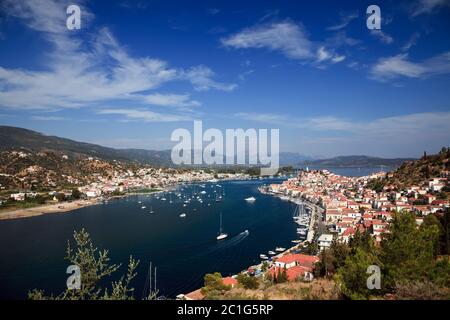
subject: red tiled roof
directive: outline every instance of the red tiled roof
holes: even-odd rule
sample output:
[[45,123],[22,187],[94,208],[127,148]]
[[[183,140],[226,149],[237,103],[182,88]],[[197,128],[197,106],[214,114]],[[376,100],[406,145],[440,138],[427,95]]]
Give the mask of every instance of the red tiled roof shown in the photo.
[[238,283],[237,280],[231,277],[225,277],[227,278],[223,278],[223,280],[222,280],[224,285],[228,285],[232,287],[233,287]]
[[295,261],[298,265],[306,267],[311,267],[320,259],[316,256],[312,256],[301,254],[288,254],[279,258],[277,261],[282,263],[289,264]]

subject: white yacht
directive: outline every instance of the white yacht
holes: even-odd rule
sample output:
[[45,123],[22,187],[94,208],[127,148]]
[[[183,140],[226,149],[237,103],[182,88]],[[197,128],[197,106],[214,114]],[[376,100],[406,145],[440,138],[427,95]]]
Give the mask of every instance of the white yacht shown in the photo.
[[217,240],[221,240],[227,238],[228,236],[228,234],[223,232],[222,227],[222,213],[220,213],[220,221],[219,234],[216,238]]
[[186,215],[187,214],[183,213],[178,216],[182,218],[186,217]]
[[282,247],[276,247],[275,251],[278,252],[282,252],[286,250],[286,248]]
[[270,255],[274,255],[277,253],[273,251],[268,251],[268,254]]
[[260,258],[264,260],[267,260],[269,258],[264,254],[260,254]]
[[252,197],[245,198],[245,201],[250,202],[252,202],[256,201],[256,198],[252,196]]

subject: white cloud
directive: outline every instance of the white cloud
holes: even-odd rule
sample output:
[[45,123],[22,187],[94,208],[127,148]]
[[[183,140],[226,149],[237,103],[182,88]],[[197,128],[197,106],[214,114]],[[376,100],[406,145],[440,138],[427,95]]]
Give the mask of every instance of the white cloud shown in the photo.
[[424,78],[436,75],[445,74],[450,74],[450,52],[447,52],[419,62],[413,62],[408,59],[408,54],[401,54],[391,57],[379,59],[377,63],[372,68],[370,72],[371,77],[377,80],[384,81],[402,77],[411,78]]
[[371,34],[376,37],[382,42],[386,44],[390,44],[394,42],[394,41],[393,37],[385,33],[381,30],[371,30]]
[[236,84],[227,84],[218,82],[212,79],[215,75],[213,71],[209,68],[205,66],[201,65],[199,66],[193,67],[187,70],[180,72],[180,78],[190,81],[196,91],[205,91],[213,89],[224,91],[230,91],[234,90],[237,86]]
[[[138,103],[144,106],[149,103],[164,106],[169,105],[182,108],[198,106],[201,102],[190,100],[189,95],[171,94],[167,96],[153,92],[142,94],[142,92],[154,91],[168,82],[178,80],[190,82],[196,90],[207,90],[212,89],[228,91],[234,89],[237,85],[221,83],[213,79],[215,73],[206,66],[196,66],[186,69],[172,67],[165,61],[148,57],[132,57],[107,28],[101,28],[95,33],[86,35],[89,41],[83,41],[78,33],[66,30],[64,2],[32,0],[24,2],[9,1],[3,2],[2,11],[11,16],[19,18],[29,27],[42,33],[51,47],[45,56],[40,70],[12,69],[0,67],[0,106],[7,108],[56,110],[64,108],[78,108],[86,106],[94,107],[101,103],[116,101]],[[93,17],[86,8],[82,8],[83,17]]]
[[410,48],[416,45],[418,40],[420,37],[420,33],[415,32],[415,33],[412,34],[409,40],[405,43],[401,49],[403,52],[409,51]]
[[179,115],[171,114],[165,114],[154,112],[149,110],[141,109],[102,109],[96,113],[103,115],[120,115],[125,116],[127,120],[133,121],[154,122],[170,122],[187,121],[192,119],[188,116]]
[[235,113],[234,116],[241,119],[246,120],[259,122],[275,124],[285,124],[288,122],[293,120],[285,116],[277,114],[265,113],[253,113],[242,112],[238,113]]
[[289,21],[258,25],[253,27],[244,29],[237,33],[226,38],[222,38],[221,41],[224,46],[239,49],[248,49],[252,48],[259,49],[263,48],[272,51],[276,51],[280,52],[289,59],[298,60],[309,62],[321,67],[320,63],[328,62],[337,63],[344,60],[345,57],[335,54],[334,49],[329,48],[322,44],[310,41],[307,36],[302,26]]
[[154,105],[162,106],[177,107],[183,108],[184,107],[197,107],[201,105],[200,101],[191,100],[189,94],[164,94],[156,93],[145,96],[144,100],[148,103]]
[[32,116],[31,118],[32,120],[43,121],[60,121],[69,120],[65,118],[64,117],[54,116]]
[[340,23],[337,24],[327,28],[327,30],[332,31],[338,31],[343,29],[348,26],[349,23],[354,20],[358,18],[359,16],[358,12],[354,12],[346,15],[342,14],[341,15]]
[[433,13],[434,12],[438,10],[439,8],[450,5],[450,1],[448,0],[418,0],[413,6],[411,15],[412,17],[416,17],[420,15]]
[[245,29],[229,37],[220,39],[224,46],[240,49],[263,48],[273,51],[279,51],[289,58],[302,60],[310,58],[313,56],[312,49],[312,44],[307,37],[302,27],[291,22],[281,22],[275,23],[261,25]]

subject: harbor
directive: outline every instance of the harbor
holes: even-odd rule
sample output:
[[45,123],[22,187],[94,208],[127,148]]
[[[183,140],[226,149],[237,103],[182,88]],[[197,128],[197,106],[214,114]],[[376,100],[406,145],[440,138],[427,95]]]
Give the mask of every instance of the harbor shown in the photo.
[[[292,245],[292,240],[297,239],[296,225],[293,221],[292,214],[295,208],[291,203],[259,192],[257,187],[270,182],[279,183],[283,179],[245,180],[205,182],[180,185],[170,190],[153,194],[142,194],[106,200],[94,206],[83,207],[69,213],[0,221],[0,238],[4,243],[15,242],[15,247],[3,246],[0,250],[4,262],[0,267],[0,278],[3,285],[0,291],[0,297],[26,298],[27,291],[39,287],[51,294],[64,290],[67,278],[66,272],[67,263],[64,259],[67,241],[72,238],[73,231],[84,228],[90,233],[95,244],[101,249],[108,249],[113,263],[126,263],[130,255],[140,260],[137,276],[133,284],[137,292],[142,291],[150,261],[158,268],[157,288],[162,296],[173,299],[178,294],[202,287],[204,274],[219,271],[225,276],[231,276],[252,265],[261,264],[261,253],[273,258],[282,252],[276,251],[277,247],[289,249]],[[220,213],[222,213],[222,232],[227,234],[226,238],[217,240],[220,231]]]

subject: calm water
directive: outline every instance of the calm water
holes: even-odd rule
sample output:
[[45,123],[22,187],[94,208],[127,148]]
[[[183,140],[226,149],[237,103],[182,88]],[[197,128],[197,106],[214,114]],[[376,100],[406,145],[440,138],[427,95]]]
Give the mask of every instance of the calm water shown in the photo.
[[[221,192],[216,184],[206,183],[204,189],[199,186],[184,186],[178,192],[190,196],[195,192],[206,191],[203,204],[193,201],[183,208],[183,200],[172,195],[173,204],[169,203],[170,195],[166,194],[167,201],[158,200],[155,196],[135,196],[113,200],[105,204],[78,209],[74,212],[14,220],[0,221],[0,299],[25,299],[28,290],[34,288],[45,289],[47,293],[58,293],[64,290],[67,277],[65,271],[68,265],[64,258],[67,240],[72,238],[73,231],[84,228],[90,233],[95,244],[100,248],[109,249],[112,263],[124,263],[117,275],[125,274],[128,257],[132,255],[141,261],[138,271],[138,275],[133,284],[136,289],[136,297],[141,297],[150,260],[157,266],[157,286],[162,294],[169,297],[188,292],[202,286],[204,273],[219,271],[224,275],[236,273],[259,261],[259,254],[272,250],[277,246],[289,247],[296,236],[296,227],[291,218],[294,209],[292,204],[273,197],[260,194],[256,188],[269,180],[219,182],[226,192],[222,202],[216,202],[214,190]],[[219,212],[223,215],[223,229],[230,235],[226,240],[216,241],[219,226]],[[257,198],[256,202],[248,203],[243,199],[252,196]],[[240,234],[247,229],[251,233],[247,236]],[[186,218],[180,218],[179,213],[187,213]],[[154,214],[150,214],[150,208],[154,209]],[[142,204],[148,208],[141,209]],[[281,180],[270,180],[277,183]]]

